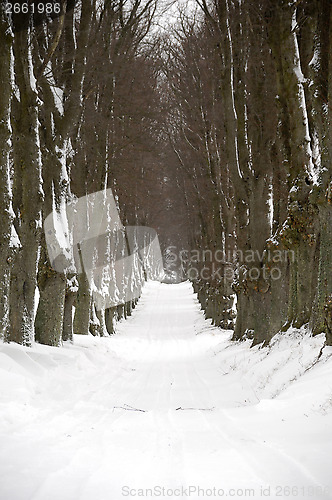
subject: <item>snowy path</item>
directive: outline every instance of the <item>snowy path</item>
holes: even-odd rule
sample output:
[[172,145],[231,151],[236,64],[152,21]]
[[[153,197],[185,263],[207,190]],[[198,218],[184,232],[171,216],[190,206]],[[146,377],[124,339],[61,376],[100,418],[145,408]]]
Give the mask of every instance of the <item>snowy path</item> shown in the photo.
[[[328,460],[331,455],[331,415],[313,414],[309,416],[299,409],[294,398],[265,399],[260,402],[250,378],[225,373],[216,352],[229,347],[228,334],[211,327],[204,320],[189,284],[171,285],[149,283],[132,317],[120,324],[119,333],[109,339],[75,338],[76,345],[57,349],[40,346],[27,355],[26,350],[4,345],[0,352],[0,360],[12,360],[15,369],[19,363],[31,375],[21,393],[19,373],[12,400],[0,399],[1,422],[0,427],[0,500],[120,500],[127,497],[164,498],[271,498],[297,498],[328,499],[332,496],[323,489],[331,485]],[[52,370],[45,366],[53,360],[54,366]],[[157,487],[154,492],[140,491]]]

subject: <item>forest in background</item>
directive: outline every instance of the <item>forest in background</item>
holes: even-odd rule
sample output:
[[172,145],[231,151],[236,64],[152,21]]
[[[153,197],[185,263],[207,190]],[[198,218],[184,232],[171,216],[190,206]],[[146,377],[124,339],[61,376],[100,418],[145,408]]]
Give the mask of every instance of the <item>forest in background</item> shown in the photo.
[[[0,283],[0,337],[29,346],[34,339],[51,346],[72,338],[73,333],[103,335],[114,332],[116,320],[131,313],[136,301],[103,310],[96,310],[87,278],[83,273],[57,273],[49,263],[42,223],[53,210],[60,213],[64,203],[107,188],[112,188],[123,224],[156,228],[164,255],[166,273],[170,282],[190,278],[206,316],[217,326],[234,329],[233,339],[253,338],[255,344],[269,341],[279,330],[307,325],[314,334],[325,332],[327,344],[332,345],[332,168],[331,164],[332,10],[329,0],[272,1],[200,0],[179,7],[177,21],[171,27],[158,26],[170,7],[160,0],[60,1],[61,12],[57,17],[6,13],[5,3],[1,3],[0,22]],[[36,286],[40,296],[36,309]]]

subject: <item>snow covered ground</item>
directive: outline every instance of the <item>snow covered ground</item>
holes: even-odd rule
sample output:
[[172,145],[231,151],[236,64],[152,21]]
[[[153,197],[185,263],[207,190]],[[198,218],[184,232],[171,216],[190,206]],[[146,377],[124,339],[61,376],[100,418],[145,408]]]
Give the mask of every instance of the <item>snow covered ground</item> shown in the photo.
[[323,336],[312,338],[303,331],[291,331],[275,338],[271,349],[249,348],[250,342],[230,343],[230,332],[211,327],[204,319],[189,283],[174,285],[148,283],[132,317],[118,326],[118,333],[111,338],[75,337],[74,345],[67,343],[59,349],[35,344],[31,349],[12,344],[0,344],[0,500],[120,500],[124,498],[263,498],[332,499],[331,455],[332,449],[332,348],[324,348],[317,364],[316,361],[323,345]]

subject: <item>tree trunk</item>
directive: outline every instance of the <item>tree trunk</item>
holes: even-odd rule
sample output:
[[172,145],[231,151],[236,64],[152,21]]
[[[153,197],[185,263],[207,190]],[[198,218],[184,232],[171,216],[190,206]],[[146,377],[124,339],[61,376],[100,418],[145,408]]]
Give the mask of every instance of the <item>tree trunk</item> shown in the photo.
[[320,16],[320,38],[321,56],[318,88],[323,107],[328,108],[320,110],[323,116],[321,133],[322,141],[322,160],[323,170],[315,194],[319,212],[320,232],[320,251],[317,290],[311,327],[314,334],[325,332],[327,345],[332,345],[332,283],[331,274],[332,252],[332,167],[331,163],[332,157],[332,129],[331,125],[332,115],[332,37],[331,33],[332,19],[332,9],[330,1],[322,0]]
[[289,311],[286,327],[293,323],[298,328],[309,321],[311,313],[313,280],[315,279],[314,270],[315,241],[317,237],[317,216],[309,201],[310,179],[313,167],[313,158],[311,148],[312,140],[310,134],[309,122],[303,75],[296,29],[296,21],[297,5],[283,2],[274,8],[269,27],[270,41],[276,64],[280,101],[283,123],[281,130],[284,148],[288,162],[288,189],[290,194],[287,220],[280,232],[280,240],[286,248],[294,252],[295,258],[290,263]]
[[332,185],[330,185],[330,202],[320,208],[320,244],[319,267],[317,294],[314,307],[312,326],[312,330],[314,334],[325,332],[327,344],[332,346],[332,285],[331,274],[332,252]]
[[11,206],[11,196],[9,179],[10,173],[10,164],[9,162],[11,129],[10,122],[10,118],[12,87],[11,83],[12,73],[12,37],[10,34],[8,22],[5,18],[2,5],[0,8],[0,45],[1,47],[0,56],[0,145],[1,149],[0,154],[0,338],[7,337],[9,324],[9,302],[10,280],[10,271],[11,249],[10,249],[12,221]]
[[62,338],[65,294],[66,282],[66,276],[53,270],[49,264],[44,241],[42,245],[41,255],[39,265],[38,285],[40,294],[38,307],[35,322],[35,340],[43,344],[54,346],[58,346]]
[[100,337],[108,336],[107,335],[108,333],[106,325],[106,320],[105,309],[101,309],[96,311],[97,319],[98,317],[100,327],[99,328],[99,333]]
[[73,341],[73,308],[76,296],[76,292],[72,291],[70,287],[67,286],[65,297],[64,306],[63,323],[63,327],[62,340],[65,341],[70,340],[68,341]]
[[21,185],[21,196],[17,213],[17,232],[22,246],[19,249],[14,258],[11,276],[10,295],[10,329],[6,339],[29,346],[34,336],[34,321],[35,299],[39,244],[41,229],[41,207],[42,201],[41,178],[41,166],[39,146],[37,94],[33,86],[33,78],[29,61],[31,56],[30,51],[30,35],[26,32],[22,31],[15,34],[14,45],[15,67],[15,76],[20,95],[20,101],[16,103],[16,111],[14,131],[14,166],[16,179],[20,179]]
[[73,333],[76,334],[88,335],[89,333],[90,314],[91,302],[91,294],[88,280],[84,272],[78,275],[78,283],[79,285],[75,305],[75,312],[73,326]]
[[107,330],[110,335],[115,333],[115,324],[117,317],[117,309],[116,307],[112,307],[105,310],[105,321]]

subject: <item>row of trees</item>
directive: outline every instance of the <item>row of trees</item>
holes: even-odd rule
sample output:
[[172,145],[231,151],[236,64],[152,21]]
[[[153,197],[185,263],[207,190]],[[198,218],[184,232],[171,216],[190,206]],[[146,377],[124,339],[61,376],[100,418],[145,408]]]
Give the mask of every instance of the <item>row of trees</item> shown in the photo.
[[10,15],[1,4],[0,41],[0,150],[0,335],[7,340],[27,344],[33,339],[56,346],[74,333],[112,334],[115,319],[130,312],[136,301],[96,311],[89,276],[78,272],[79,264],[60,273],[51,266],[42,225],[51,212],[63,229],[68,226],[66,206],[87,195],[111,187],[123,225],[154,227],[159,232],[170,281],[190,278],[207,317],[220,327],[234,328],[234,340],[251,336],[255,343],[267,342],[279,330],[309,324],[313,333],[326,332],[327,342],[332,343],[332,200],[331,168],[332,10],[329,0],[277,1],[197,0],[178,13],[178,21],[170,33],[156,30],[154,19],[167,2],[154,0],[78,1],[61,0],[57,16],[18,13]]
[[154,59],[155,50],[150,34],[157,7],[156,0],[105,1],[87,0],[72,2],[61,0],[61,11],[54,16],[20,11],[10,13],[6,3],[0,5],[0,148],[0,337],[29,346],[33,339],[52,345],[71,338],[73,333],[106,335],[113,332],[115,319],[130,313],[135,301],[119,306],[96,311],[92,296],[91,284],[85,274],[70,268],[61,273],[52,268],[42,225],[50,213],[66,229],[66,206],[81,197],[108,188],[112,189],[123,225],[148,225],[151,209],[159,197],[154,188],[159,175],[157,150],[160,139],[158,72]]
[[[187,251],[178,258],[192,280],[206,314],[218,325],[229,326],[234,320],[234,300],[236,296],[236,319],[233,339],[252,337],[255,343],[268,342],[275,333],[292,325],[298,327],[309,323],[314,335],[326,331],[328,344],[332,342],[332,149],[331,125],[332,109],[332,9],[329,0],[277,1],[197,0],[198,11],[182,14],[174,35],[176,43],[168,43],[165,60],[165,74],[173,107],[168,119],[169,141],[178,160],[177,177],[183,188],[186,205],[186,222],[189,229]],[[173,256],[173,267],[177,259]]]

